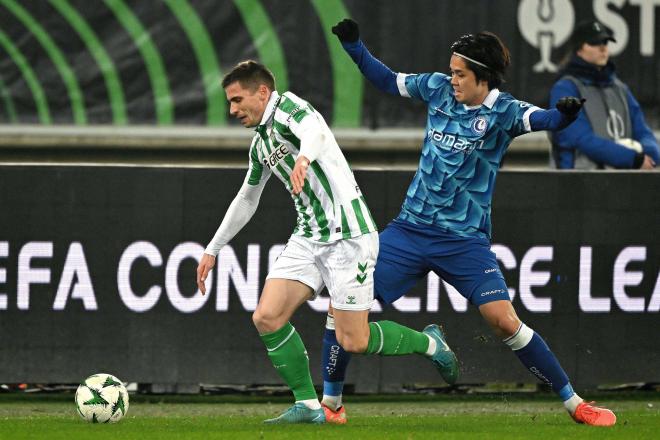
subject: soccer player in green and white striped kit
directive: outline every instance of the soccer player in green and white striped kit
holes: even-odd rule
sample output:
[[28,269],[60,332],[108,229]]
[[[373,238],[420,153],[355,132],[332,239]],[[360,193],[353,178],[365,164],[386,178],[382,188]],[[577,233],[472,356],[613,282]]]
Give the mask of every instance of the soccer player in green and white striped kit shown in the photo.
[[197,269],[197,284],[202,293],[206,292],[205,281],[218,253],[250,219],[254,213],[266,181],[273,174],[282,181],[291,195],[298,215],[296,227],[285,248],[268,274],[253,320],[275,368],[294,394],[295,404],[281,415],[265,423],[325,423],[325,416],[312,383],[305,346],[289,320],[296,309],[306,301],[314,298],[326,285],[334,314],[326,325],[334,325],[339,342],[349,352],[390,356],[416,353],[429,357],[446,381],[453,382],[458,374],[457,359],[434,324],[419,332],[390,321],[368,322],[368,314],[373,302],[373,273],[378,251],[377,228],[347,162],[323,118],[309,103],[290,92],[277,94],[273,75],[265,66],[253,61],[243,61],[224,77],[222,84],[230,104],[230,113],[246,127],[254,127],[256,132],[249,150],[249,168],[244,182],[204,254]]

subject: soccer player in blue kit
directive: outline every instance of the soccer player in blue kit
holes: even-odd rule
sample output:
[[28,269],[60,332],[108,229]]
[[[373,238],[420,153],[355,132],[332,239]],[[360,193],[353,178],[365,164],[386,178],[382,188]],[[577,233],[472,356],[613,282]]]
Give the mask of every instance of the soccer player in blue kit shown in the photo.
[[[506,283],[490,246],[490,210],[495,178],[503,156],[513,138],[531,131],[562,129],[575,120],[583,102],[574,97],[565,97],[559,100],[555,109],[544,110],[526,103],[498,90],[509,62],[509,52],[497,36],[487,32],[462,36],[451,45],[450,75],[439,73],[410,74],[395,73],[370,54],[360,39],[358,24],[346,18],[331,29],[366,78],[379,89],[387,93],[422,100],[428,104],[426,134],[417,171],[409,187],[400,214],[380,233],[380,248],[374,275],[376,296],[383,304],[390,304],[402,296],[419,280],[432,271],[453,286],[476,307],[493,330],[537,378],[550,385],[563,401],[566,409],[576,422],[602,426],[615,425],[616,417],[612,411],[585,402],[574,392],[567,376],[553,353],[540,335],[520,321],[511,303]],[[331,327],[332,319],[330,309],[323,349],[323,367],[332,359],[332,368],[323,368],[324,382],[323,403],[327,422],[346,423],[346,417],[340,396],[350,355],[339,347]]]

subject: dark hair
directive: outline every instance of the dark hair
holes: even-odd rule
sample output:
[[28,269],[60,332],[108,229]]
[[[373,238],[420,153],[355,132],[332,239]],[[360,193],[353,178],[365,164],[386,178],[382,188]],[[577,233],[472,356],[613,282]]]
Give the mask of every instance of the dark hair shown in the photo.
[[222,84],[223,89],[235,82],[239,82],[242,87],[254,91],[262,84],[267,86],[271,91],[275,91],[275,80],[273,75],[264,65],[252,60],[247,60],[239,63],[228,73],[223,77]]
[[492,89],[497,87],[504,82],[504,74],[506,69],[510,63],[510,54],[508,49],[496,35],[490,32],[481,32],[475,35],[471,34],[463,35],[451,45],[451,50],[481,63],[488,67],[482,66],[464,58],[463,59],[470,70],[472,70],[475,74],[477,81],[485,80],[488,84],[488,88]]

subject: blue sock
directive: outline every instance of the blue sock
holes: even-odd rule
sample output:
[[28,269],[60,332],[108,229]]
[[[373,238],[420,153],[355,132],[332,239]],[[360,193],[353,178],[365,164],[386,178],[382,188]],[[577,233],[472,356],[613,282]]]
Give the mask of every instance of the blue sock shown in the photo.
[[340,396],[343,390],[345,375],[349,362],[351,358],[351,354],[345,351],[339,344],[337,340],[335,330],[326,328],[323,340],[322,355],[322,373],[324,381],[324,387],[323,392],[324,396]]
[[569,378],[560,365],[559,362],[544,340],[534,331],[522,323],[517,332],[512,336],[503,341],[511,347],[514,352],[531,373],[543,382],[551,386],[554,392],[558,394],[563,401],[568,400],[575,394],[569,382]]

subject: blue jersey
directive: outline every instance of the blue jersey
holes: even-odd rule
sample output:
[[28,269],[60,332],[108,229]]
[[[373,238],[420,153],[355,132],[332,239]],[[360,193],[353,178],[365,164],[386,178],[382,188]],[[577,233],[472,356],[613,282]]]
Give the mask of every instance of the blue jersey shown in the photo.
[[416,98],[428,103],[427,129],[418,170],[408,190],[399,219],[417,225],[430,225],[459,236],[472,237],[490,237],[491,226],[490,221],[491,203],[496,176],[503,154],[513,138],[530,131],[563,129],[574,120],[575,116],[565,116],[556,109],[545,110],[532,106],[496,89],[491,90],[480,106],[468,107],[456,101],[449,76],[439,73],[408,75],[394,72],[370,54],[362,41],[342,42],[343,46],[364,75],[380,90],[390,94]]
[[485,236],[490,238],[491,224],[491,203],[496,177],[503,155],[513,138],[530,131],[529,115],[539,109],[496,89],[492,89],[482,105],[469,107],[456,101],[449,76],[439,73],[413,75],[398,74],[396,80],[400,95],[420,99],[428,104],[426,134],[418,169],[408,189],[399,219],[415,224],[433,225],[462,236]]

